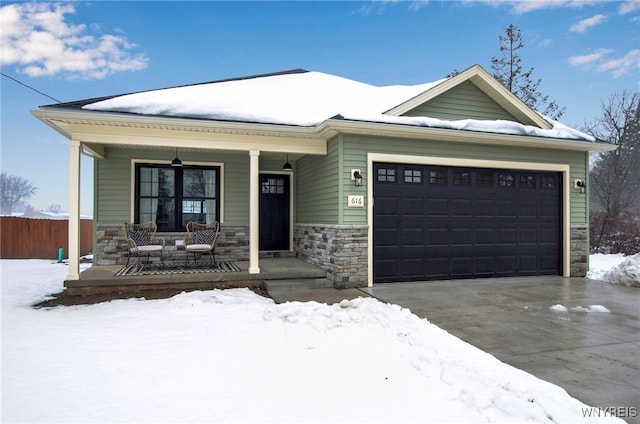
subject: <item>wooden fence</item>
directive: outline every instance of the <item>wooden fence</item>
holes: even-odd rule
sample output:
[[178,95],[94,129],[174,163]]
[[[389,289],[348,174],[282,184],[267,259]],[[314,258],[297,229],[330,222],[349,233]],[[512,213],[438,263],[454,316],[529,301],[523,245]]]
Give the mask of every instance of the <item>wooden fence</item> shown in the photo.
[[[68,220],[37,219],[1,216],[0,221],[0,258],[7,259],[57,259],[59,248],[64,248],[64,258],[68,258]],[[93,220],[81,220],[81,227],[80,236],[81,240],[80,255],[90,254],[93,248]]]

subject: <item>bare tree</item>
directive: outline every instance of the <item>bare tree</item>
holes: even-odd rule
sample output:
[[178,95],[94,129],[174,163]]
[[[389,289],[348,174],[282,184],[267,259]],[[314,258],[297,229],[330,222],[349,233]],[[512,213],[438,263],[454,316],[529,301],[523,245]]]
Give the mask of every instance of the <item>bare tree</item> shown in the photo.
[[601,102],[602,115],[593,122],[584,125],[584,131],[601,140],[618,145],[616,150],[603,153],[593,158],[594,162],[590,174],[590,195],[592,246],[595,250],[611,250],[614,254],[618,250],[629,254],[629,250],[635,250],[639,241],[627,239],[640,238],[640,226],[638,222],[640,218],[640,94],[625,90],[612,96],[605,102]]
[[519,51],[525,46],[522,37],[521,30],[512,24],[505,29],[504,35],[499,35],[499,47],[502,57],[492,57],[491,62],[491,67],[494,73],[493,76],[526,104],[530,107],[555,120],[559,119],[564,114],[565,108],[560,107],[555,101],[549,101],[549,97],[542,94],[539,90],[541,79],[535,81],[532,79],[533,67],[525,71],[522,66]]
[[30,198],[37,193],[37,187],[35,187],[27,180],[21,177],[13,175],[9,175],[5,172],[0,174],[0,209],[3,214],[11,214],[16,206],[17,204]]

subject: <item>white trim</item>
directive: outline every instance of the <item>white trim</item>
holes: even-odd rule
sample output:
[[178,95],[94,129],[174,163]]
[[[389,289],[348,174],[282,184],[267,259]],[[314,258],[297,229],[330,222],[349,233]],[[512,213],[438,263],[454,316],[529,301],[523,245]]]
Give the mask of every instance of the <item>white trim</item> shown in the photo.
[[388,154],[378,153],[367,153],[367,196],[369,200],[367,204],[368,240],[368,287],[373,286],[373,208],[374,204],[373,191],[374,178],[373,173],[373,162],[382,162],[463,167],[478,168],[492,168],[558,172],[562,173],[563,202],[562,233],[563,237],[562,268],[563,276],[570,277],[570,174],[570,164],[559,164],[532,162],[525,162],[490,160],[467,159],[443,157]]
[[[149,160],[145,159],[131,158],[130,181],[130,222],[135,222],[135,182],[135,172],[136,164],[141,163],[170,165],[171,161],[152,159]],[[220,224],[224,223],[224,211],[225,171],[223,162],[184,161],[182,161],[184,165],[202,166],[211,167],[220,167],[220,179],[219,183],[220,191],[219,205],[220,215],[218,218]]]
[[289,211],[290,215],[289,224],[289,248],[287,249],[289,252],[293,252],[293,238],[294,224],[293,226],[294,218],[294,199],[295,191],[293,173],[292,171],[278,171],[260,170],[259,175],[263,174],[282,175],[289,176]]
[[249,265],[248,272],[251,274],[260,274],[259,259],[259,168],[260,150],[249,150],[250,162],[249,176],[250,180],[249,195]]
[[79,266],[81,242],[80,233],[80,198],[81,160],[82,144],[78,141],[73,139],[69,141],[69,206],[68,229],[68,262],[69,260],[67,280],[80,280],[80,275]]
[[394,116],[400,116],[461,84],[466,81],[470,81],[480,90],[486,95],[510,113],[523,124],[534,125],[544,129],[549,129],[552,127],[549,122],[528,106],[501,84],[483,68],[479,65],[474,65],[466,70],[444,81],[432,88],[397,106],[384,113]]

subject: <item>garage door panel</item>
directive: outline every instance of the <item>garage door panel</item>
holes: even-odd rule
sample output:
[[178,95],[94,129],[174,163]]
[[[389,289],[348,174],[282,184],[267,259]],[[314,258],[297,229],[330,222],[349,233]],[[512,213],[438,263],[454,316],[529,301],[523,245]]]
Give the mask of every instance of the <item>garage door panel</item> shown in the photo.
[[517,202],[514,200],[497,200],[496,209],[497,211],[496,216],[501,219],[508,218],[512,218],[512,219],[517,217]]
[[402,215],[404,216],[411,215],[415,215],[424,216],[424,203],[423,198],[416,198],[412,197],[410,198],[406,198],[402,199]]
[[396,197],[387,197],[381,196],[383,197],[376,197],[375,204],[376,209],[376,213],[380,214],[381,216],[386,215],[390,215],[395,216],[399,213],[399,208],[398,204],[400,199]]
[[439,228],[435,229],[427,229],[427,245],[430,247],[448,247],[450,242],[449,241],[449,231],[445,228]]
[[399,242],[398,234],[398,230],[394,228],[389,229],[378,229],[375,231],[376,245],[378,248],[387,247],[394,248],[398,246]]
[[501,228],[497,230],[497,245],[507,245],[511,246],[516,245],[517,241],[517,230],[512,228]]
[[437,199],[427,198],[427,216],[432,217],[449,217],[449,203],[448,199]]
[[373,175],[378,175],[378,168],[397,168],[398,179],[392,184],[374,182],[374,282],[408,281],[546,274],[559,275],[561,266],[561,194],[559,173],[490,169],[482,169],[375,163]]
[[480,199],[475,201],[475,217],[480,218],[492,218],[496,216],[497,209],[496,207],[495,200],[488,200]]
[[455,247],[460,246],[473,246],[473,230],[470,226],[466,228],[455,228],[451,230],[451,245]]
[[473,216],[474,204],[471,199],[452,199],[451,202],[451,209],[450,207],[452,217],[469,217]]
[[538,232],[537,228],[519,228],[519,244],[523,244],[536,245],[538,244]]

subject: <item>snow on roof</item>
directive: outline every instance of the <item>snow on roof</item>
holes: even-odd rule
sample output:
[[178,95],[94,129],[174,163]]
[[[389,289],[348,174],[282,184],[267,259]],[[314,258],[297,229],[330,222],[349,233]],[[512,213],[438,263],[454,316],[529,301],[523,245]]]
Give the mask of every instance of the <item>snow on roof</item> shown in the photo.
[[121,112],[148,115],[303,126],[315,126],[338,115],[347,120],[374,122],[472,131],[595,141],[593,137],[547,118],[553,125],[553,129],[545,129],[504,120],[483,120],[471,119],[452,121],[426,117],[408,117],[385,115],[384,112],[433,88],[444,80],[411,86],[403,85],[384,86],[380,87],[320,72],[281,73],[242,79],[230,80],[155,90],[123,95],[84,105],[83,109],[96,111]]

